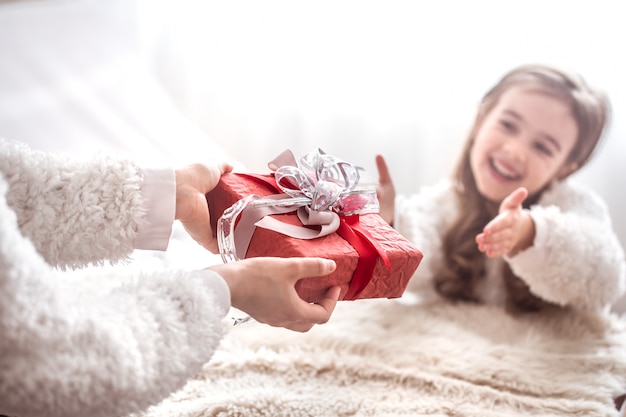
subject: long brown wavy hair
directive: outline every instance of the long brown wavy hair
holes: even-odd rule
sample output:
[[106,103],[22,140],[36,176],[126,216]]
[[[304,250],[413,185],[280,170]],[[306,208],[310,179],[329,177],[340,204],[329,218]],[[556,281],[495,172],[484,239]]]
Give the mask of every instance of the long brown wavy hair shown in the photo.
[[[569,175],[577,170],[589,161],[601,138],[607,122],[610,110],[609,101],[603,93],[590,87],[581,77],[546,65],[525,65],[510,71],[494,86],[483,97],[473,126],[470,131],[462,154],[453,174],[454,183],[461,213],[445,233],[443,241],[445,260],[435,277],[435,289],[443,296],[450,299],[478,302],[478,298],[475,292],[476,285],[485,275],[486,256],[478,250],[475,237],[498,212],[499,205],[483,197],[478,190],[470,165],[470,152],[476,135],[486,115],[495,107],[503,93],[513,86],[527,84],[561,100],[570,105],[572,113],[578,127],[577,141],[565,163],[573,167]],[[507,292],[507,307],[514,312],[539,310],[546,306],[547,302],[532,294],[526,283],[512,273],[511,268],[504,261],[503,276]],[[528,197],[524,203],[525,209],[537,203],[544,191],[550,187],[549,184],[543,189]]]

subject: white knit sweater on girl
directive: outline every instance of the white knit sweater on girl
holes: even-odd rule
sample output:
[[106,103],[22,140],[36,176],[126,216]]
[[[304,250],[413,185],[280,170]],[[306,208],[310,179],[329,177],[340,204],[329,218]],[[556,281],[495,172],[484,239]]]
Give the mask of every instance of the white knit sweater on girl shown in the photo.
[[[499,263],[508,262],[514,273],[529,285],[531,292],[543,299],[559,305],[579,308],[605,310],[624,293],[626,277],[624,252],[614,231],[606,204],[593,191],[569,180],[554,184],[529,211],[535,224],[536,234],[532,246],[512,257],[487,259],[486,278],[478,289],[482,301],[494,304],[503,304],[505,299],[504,284]],[[444,232],[461,212],[450,180],[444,180],[413,195],[398,195],[395,202],[396,214],[394,227],[423,251],[424,257],[416,273],[409,283],[408,290],[426,300],[438,298],[433,285],[433,277],[444,258],[442,242]]]

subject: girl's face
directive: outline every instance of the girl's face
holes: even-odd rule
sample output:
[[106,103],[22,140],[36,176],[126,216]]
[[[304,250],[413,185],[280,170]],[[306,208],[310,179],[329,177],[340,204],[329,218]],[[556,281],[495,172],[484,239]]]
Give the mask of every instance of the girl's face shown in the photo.
[[541,92],[527,85],[513,86],[505,91],[493,109],[483,117],[470,152],[470,166],[479,191],[484,197],[497,203],[519,187],[525,187],[531,195],[537,192],[554,179],[564,177],[574,170],[575,164],[568,163],[567,159],[577,140],[578,127],[569,107],[563,100]]

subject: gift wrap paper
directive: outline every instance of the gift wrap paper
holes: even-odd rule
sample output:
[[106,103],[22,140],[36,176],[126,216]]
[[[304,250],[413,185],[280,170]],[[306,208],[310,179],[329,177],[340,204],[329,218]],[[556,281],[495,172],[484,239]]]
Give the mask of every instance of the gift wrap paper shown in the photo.
[[[301,298],[310,302],[316,302],[322,299],[329,288],[337,285],[341,287],[340,300],[345,298],[359,259],[359,254],[345,239],[335,232],[329,235],[309,240],[293,238],[277,232],[257,227],[254,232],[245,258],[269,256],[274,257],[320,257],[334,260],[338,266],[333,273],[325,277],[303,278],[296,285],[296,289]],[[386,265],[378,255],[370,283],[354,298],[396,298],[401,296],[422,258],[422,252],[403,237],[377,214],[360,214],[360,222],[385,252],[390,262],[390,269]],[[206,195],[210,213],[213,233],[217,230],[217,221],[225,210],[242,198],[252,194],[262,197],[278,194],[279,190],[259,179],[259,177],[275,185],[272,175],[261,175],[249,176],[244,174],[228,173],[223,175],[217,186]],[[278,220],[295,225],[302,225],[295,212],[273,215]]]

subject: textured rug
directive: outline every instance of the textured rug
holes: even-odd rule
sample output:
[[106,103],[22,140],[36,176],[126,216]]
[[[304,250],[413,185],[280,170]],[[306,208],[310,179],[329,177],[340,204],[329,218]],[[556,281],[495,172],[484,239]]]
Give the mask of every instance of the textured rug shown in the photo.
[[545,416],[617,416],[613,398],[626,391],[626,324],[615,316],[599,317],[568,311],[553,311],[514,317],[496,307],[441,303],[428,305],[411,305],[390,300],[340,302],[330,322],[303,334],[270,327],[253,322],[234,327],[215,356],[195,378],[160,404],[149,409],[142,417],[269,416]]

